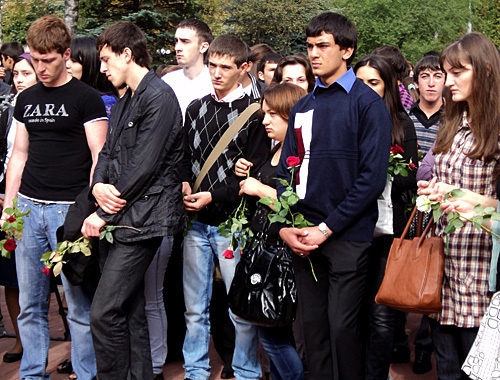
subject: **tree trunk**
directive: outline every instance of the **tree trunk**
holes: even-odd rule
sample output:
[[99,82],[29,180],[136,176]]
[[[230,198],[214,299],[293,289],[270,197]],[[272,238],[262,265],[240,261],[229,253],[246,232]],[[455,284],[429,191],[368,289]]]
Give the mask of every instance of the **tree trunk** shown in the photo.
[[66,24],[70,30],[72,37],[76,37],[77,28],[78,22],[78,16],[79,0],[65,0],[65,5],[64,20]]

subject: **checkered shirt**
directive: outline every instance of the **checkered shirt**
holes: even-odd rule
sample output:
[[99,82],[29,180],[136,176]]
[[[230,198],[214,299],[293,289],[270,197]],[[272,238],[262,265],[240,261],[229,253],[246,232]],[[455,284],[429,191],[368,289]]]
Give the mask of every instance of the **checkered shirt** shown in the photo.
[[[452,325],[464,328],[470,328],[479,327],[482,318],[489,304],[492,294],[488,290],[488,283],[492,245],[491,236],[486,232],[476,230],[471,223],[467,222],[465,226],[448,235],[449,241],[449,248],[447,248],[445,239],[445,265],[442,292],[443,309],[440,313],[430,316],[439,320],[441,324]],[[482,160],[471,159],[465,155],[472,150],[475,140],[468,124],[465,120],[459,128],[449,151],[435,156],[434,176],[437,176],[439,182],[443,182],[464,190],[469,190],[490,197],[496,197],[496,185],[493,174],[500,155],[486,165]],[[437,223],[436,231],[438,235],[442,235],[447,225],[447,219],[444,215]]]

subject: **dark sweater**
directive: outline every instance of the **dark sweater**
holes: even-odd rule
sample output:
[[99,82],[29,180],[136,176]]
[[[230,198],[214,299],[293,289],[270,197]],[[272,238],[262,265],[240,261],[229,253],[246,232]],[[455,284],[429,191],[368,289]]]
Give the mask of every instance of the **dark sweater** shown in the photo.
[[[300,171],[300,182],[305,191],[297,205],[298,210],[311,222],[317,225],[324,221],[333,232],[333,238],[340,240],[361,241],[371,241],[378,214],[377,201],[385,186],[390,148],[391,118],[383,101],[376,93],[354,76],[354,72],[350,70],[327,88],[317,86],[312,93],[299,100],[292,110],[278,170],[278,177],[290,180],[290,174],[286,162],[287,156],[297,156],[304,157]],[[298,144],[299,128],[301,132],[304,149]],[[278,194],[283,193],[284,187],[278,183]],[[309,145],[307,136],[312,136]]]
[[[237,177],[234,171],[234,166],[239,158],[244,157],[258,166],[267,158],[270,145],[270,141],[260,121],[257,111],[245,124],[212,166],[200,185],[198,192],[209,191],[212,196],[212,202],[199,212],[197,221],[214,226],[224,221],[237,207],[241,198],[239,196],[239,183],[241,179]],[[202,98],[194,101],[187,108],[184,127],[185,137],[184,180],[193,185],[195,180],[209,155],[231,123],[254,101],[247,96],[228,103],[217,102],[210,94]]]

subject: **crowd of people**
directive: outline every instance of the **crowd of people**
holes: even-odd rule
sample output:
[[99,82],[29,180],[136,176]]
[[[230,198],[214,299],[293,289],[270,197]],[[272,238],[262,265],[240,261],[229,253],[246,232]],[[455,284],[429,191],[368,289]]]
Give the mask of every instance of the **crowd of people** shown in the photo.
[[[134,23],[123,21],[108,27],[96,38],[72,38],[67,26],[57,16],[45,16],[33,22],[27,33],[27,51],[15,41],[2,45],[0,148],[2,162],[3,210],[16,206],[25,215],[23,235],[10,259],[0,258],[0,280],[16,336],[15,345],[2,357],[5,362],[20,361],[19,378],[29,380],[51,378],[46,371],[49,342],[48,307],[51,277],[47,276],[42,254],[53,250],[75,224],[77,234],[92,240],[93,274],[78,284],[65,270],[61,273],[72,343],[69,379],[114,379],[161,380],[167,353],[167,318],[164,302],[165,273],[172,254],[182,255],[183,324],[178,330],[184,332],[182,352],[186,380],[209,380],[211,371],[208,352],[211,336],[224,363],[221,378],[290,380],[321,379],[387,380],[391,363],[410,362],[410,347],[405,330],[406,314],[374,302],[383,278],[392,241],[403,233],[417,192],[440,202],[445,213],[436,223],[436,234],[442,235],[448,224],[446,213],[457,211],[474,217],[477,205],[497,207],[500,190],[500,55],[486,36],[470,32],[439,52],[428,52],[413,67],[396,47],[387,44],[356,60],[357,30],[345,16],[327,11],[312,18],[305,29],[307,53],[283,56],[264,43],[250,47],[235,35],[214,36],[206,23],[192,18],[179,22],[175,34],[176,66],[162,66],[153,72],[144,34]],[[441,313],[423,316],[415,343],[414,373],[429,373],[435,355],[439,380],[468,379],[461,370],[498,282],[493,237],[468,223],[447,236]],[[270,247],[285,244],[291,255],[297,292],[296,322],[275,328],[246,320],[227,306],[227,298],[240,257],[246,253],[218,227],[234,214],[243,195],[250,201],[248,224],[255,237],[265,231]],[[263,198],[280,199],[290,182],[299,199],[293,207],[310,225],[306,227],[267,222],[277,203],[258,203]],[[389,152],[400,154],[408,170],[396,174],[388,172]],[[461,199],[446,195],[458,187],[466,193]],[[240,128],[227,140],[227,132],[233,124]],[[113,241],[98,240],[101,235],[110,233]],[[260,110],[246,114],[257,103]]]

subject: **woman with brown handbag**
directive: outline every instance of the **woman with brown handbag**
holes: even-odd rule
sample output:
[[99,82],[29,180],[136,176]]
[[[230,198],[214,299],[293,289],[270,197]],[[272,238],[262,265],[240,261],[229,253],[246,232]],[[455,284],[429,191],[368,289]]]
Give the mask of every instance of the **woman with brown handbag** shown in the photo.
[[[447,75],[446,86],[451,90],[451,101],[446,103],[445,115],[438,134],[434,151],[436,159],[431,182],[422,181],[418,183],[420,195],[445,194],[456,188],[493,198],[496,194],[496,176],[500,154],[499,136],[500,130],[500,57],[495,47],[487,37],[477,33],[469,33],[444,49],[440,58],[440,63]],[[443,309],[439,314],[431,315],[431,328],[435,351],[439,379],[467,379],[461,367],[474,341],[483,315],[488,305],[492,294],[488,287],[492,242],[491,236],[485,232],[476,230],[471,223],[466,225],[447,236],[448,242],[445,252],[445,263],[442,299]],[[443,234],[448,220],[444,217],[437,221],[436,233]]]

